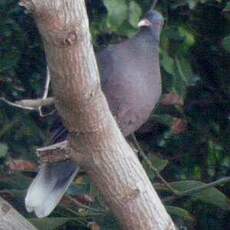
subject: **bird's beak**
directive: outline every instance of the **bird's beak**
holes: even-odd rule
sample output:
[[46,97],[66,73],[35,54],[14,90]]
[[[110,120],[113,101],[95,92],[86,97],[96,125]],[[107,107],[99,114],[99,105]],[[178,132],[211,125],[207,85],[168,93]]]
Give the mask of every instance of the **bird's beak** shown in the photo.
[[143,20],[139,21],[138,25],[136,25],[140,28],[141,27],[149,27],[153,24],[147,19],[141,19]]

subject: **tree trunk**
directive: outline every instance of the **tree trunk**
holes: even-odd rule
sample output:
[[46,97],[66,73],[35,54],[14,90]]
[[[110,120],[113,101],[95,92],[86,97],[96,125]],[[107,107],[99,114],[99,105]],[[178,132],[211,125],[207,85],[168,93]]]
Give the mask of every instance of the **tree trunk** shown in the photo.
[[122,225],[123,229],[141,230],[166,229],[175,229],[172,221],[165,209],[147,176],[141,164],[121,133],[114,119],[111,114],[106,100],[101,90],[99,75],[89,32],[88,18],[86,12],[84,0],[22,0],[21,5],[25,6],[33,15],[35,19],[44,43],[45,50],[52,81],[52,87],[58,112],[62,116],[65,126],[70,131],[69,146],[71,149],[72,158],[87,172],[98,189],[103,195],[107,203]]
[[22,230],[36,230],[36,228],[30,223],[13,208],[10,204],[0,197],[0,230]]

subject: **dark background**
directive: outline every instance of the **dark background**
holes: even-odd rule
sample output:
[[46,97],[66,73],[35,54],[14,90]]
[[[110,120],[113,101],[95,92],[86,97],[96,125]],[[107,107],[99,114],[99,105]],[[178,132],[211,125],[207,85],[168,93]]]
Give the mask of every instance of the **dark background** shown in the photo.
[[[154,183],[159,194],[165,202],[166,207],[178,225],[179,229],[230,229],[230,203],[229,199],[230,191],[230,183],[221,184],[214,188],[207,189],[197,193],[167,202],[165,197],[171,197],[172,193],[155,175],[151,168],[155,167],[162,175],[176,190],[183,191],[230,175],[230,134],[229,120],[230,76],[230,3],[223,0],[163,0],[158,3],[157,8],[165,18],[165,24],[162,35],[160,52],[164,93],[160,104],[148,123],[137,135],[138,140],[149,159],[140,158],[150,178]],[[81,173],[69,190],[61,204],[52,214],[49,218],[38,220],[25,212],[23,203],[26,190],[32,178],[35,174],[38,161],[34,153],[36,148],[50,144],[52,135],[50,129],[53,122],[53,116],[42,118],[35,112],[29,112],[13,108],[0,101],[0,195],[6,199],[40,229],[87,229],[88,222],[95,222],[103,229],[119,229],[117,222],[105,207],[102,199],[86,175]],[[16,0],[0,0],[0,96],[13,101],[28,98],[42,97],[46,72],[46,63],[42,45],[38,32],[32,18],[18,6]],[[152,1],[146,0],[88,0],[87,4],[93,41],[96,49],[100,49],[111,43],[116,43],[136,33],[138,21],[150,7]],[[77,208],[68,196],[85,205]]]

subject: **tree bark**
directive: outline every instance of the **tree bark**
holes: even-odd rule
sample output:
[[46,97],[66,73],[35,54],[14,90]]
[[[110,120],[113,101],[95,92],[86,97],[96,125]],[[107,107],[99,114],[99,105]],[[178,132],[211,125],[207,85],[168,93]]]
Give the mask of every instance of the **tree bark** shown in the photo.
[[17,230],[21,229],[26,230],[36,230],[36,228],[30,223],[13,208],[10,204],[0,197],[0,230]]
[[141,164],[121,133],[113,117],[110,112],[107,102],[101,90],[98,70],[91,41],[89,30],[88,19],[86,12],[84,0],[22,0],[20,4],[24,6],[33,14],[43,40],[49,69],[51,74],[53,92],[55,97],[55,102],[58,112],[62,116],[65,126],[70,131],[69,145],[72,157],[89,175],[99,191],[103,194],[105,200],[122,225],[123,229],[141,230],[166,229],[175,229],[172,221],[151,184]]

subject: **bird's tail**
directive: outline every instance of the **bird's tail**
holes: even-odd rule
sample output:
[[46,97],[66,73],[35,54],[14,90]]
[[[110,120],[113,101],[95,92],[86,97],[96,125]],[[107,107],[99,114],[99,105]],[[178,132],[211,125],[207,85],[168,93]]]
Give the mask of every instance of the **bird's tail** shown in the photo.
[[28,190],[26,195],[25,202],[26,208],[28,212],[35,212],[36,216],[40,218],[48,216],[58,204],[64,194],[76,175],[80,168],[73,161],[68,160],[66,161],[50,164],[45,164],[41,165],[40,169],[36,177],[33,181]]

